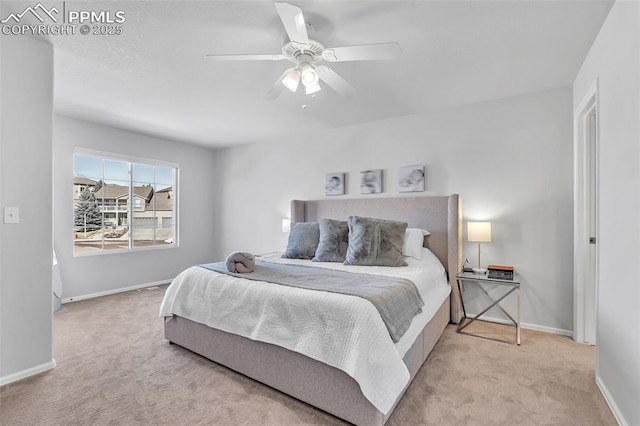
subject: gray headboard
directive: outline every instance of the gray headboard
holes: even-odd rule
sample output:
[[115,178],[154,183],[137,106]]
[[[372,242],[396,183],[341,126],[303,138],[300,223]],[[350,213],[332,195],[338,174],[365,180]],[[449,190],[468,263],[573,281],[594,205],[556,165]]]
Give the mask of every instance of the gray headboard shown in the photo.
[[346,220],[350,215],[354,215],[402,221],[407,222],[410,227],[427,229],[432,234],[425,238],[425,244],[440,260],[449,274],[449,281],[452,287],[451,308],[451,319],[455,324],[459,321],[461,313],[459,305],[458,289],[455,277],[461,267],[461,230],[461,200],[457,193],[449,196],[381,198],[332,199],[308,201],[292,200],[291,205],[291,222],[304,222],[317,221],[321,218],[328,218],[340,220]]

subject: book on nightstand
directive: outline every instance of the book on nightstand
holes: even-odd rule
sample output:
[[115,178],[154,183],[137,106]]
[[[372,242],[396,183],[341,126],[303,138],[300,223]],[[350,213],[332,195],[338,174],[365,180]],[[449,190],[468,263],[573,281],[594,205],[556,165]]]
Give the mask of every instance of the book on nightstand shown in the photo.
[[487,270],[488,268],[488,278],[510,280],[514,280],[514,267],[510,266],[494,265],[488,265]]

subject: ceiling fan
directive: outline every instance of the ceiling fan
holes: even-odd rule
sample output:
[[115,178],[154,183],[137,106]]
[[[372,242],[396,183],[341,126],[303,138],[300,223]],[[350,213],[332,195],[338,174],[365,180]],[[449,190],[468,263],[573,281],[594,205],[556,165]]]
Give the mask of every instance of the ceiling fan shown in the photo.
[[273,97],[277,96],[277,89],[279,82],[292,92],[296,92],[301,82],[304,87],[306,94],[312,94],[321,90],[320,81],[324,82],[329,87],[345,97],[352,97],[355,93],[355,88],[338,74],[326,65],[318,65],[320,61],[333,62],[391,59],[398,57],[402,50],[399,44],[394,42],[386,43],[327,48],[321,42],[308,38],[307,27],[302,11],[299,7],[283,2],[275,2],[275,7],[280,17],[290,41],[283,46],[280,54],[207,54],[205,58],[220,61],[270,61],[289,60],[296,65],[285,70],[269,91]]

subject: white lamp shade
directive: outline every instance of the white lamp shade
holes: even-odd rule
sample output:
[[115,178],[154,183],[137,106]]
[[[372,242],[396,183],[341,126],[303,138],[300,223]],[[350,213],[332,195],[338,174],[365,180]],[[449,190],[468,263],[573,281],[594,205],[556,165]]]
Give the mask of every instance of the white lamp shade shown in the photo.
[[289,219],[282,219],[282,232],[286,233],[290,232],[291,224],[291,220]]
[[300,71],[296,69],[291,69],[283,78],[281,82],[288,89],[293,92],[296,92],[300,81]]
[[319,78],[317,73],[313,66],[307,63],[300,64],[300,79],[304,86],[313,86],[317,84]]
[[467,238],[469,242],[491,242],[491,222],[467,222]]

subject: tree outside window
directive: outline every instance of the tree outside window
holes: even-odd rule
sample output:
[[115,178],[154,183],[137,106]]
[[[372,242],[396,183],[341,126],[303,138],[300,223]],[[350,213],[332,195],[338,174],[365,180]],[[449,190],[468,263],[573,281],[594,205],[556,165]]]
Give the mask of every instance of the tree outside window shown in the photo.
[[87,233],[102,228],[102,214],[99,207],[96,203],[95,197],[92,191],[86,188],[81,193],[74,211],[74,224],[76,232],[83,232],[86,239]]

